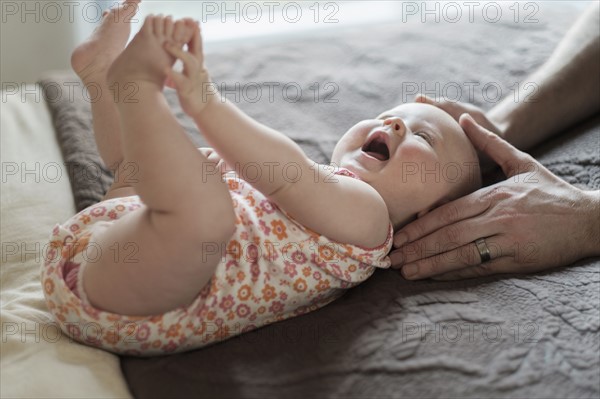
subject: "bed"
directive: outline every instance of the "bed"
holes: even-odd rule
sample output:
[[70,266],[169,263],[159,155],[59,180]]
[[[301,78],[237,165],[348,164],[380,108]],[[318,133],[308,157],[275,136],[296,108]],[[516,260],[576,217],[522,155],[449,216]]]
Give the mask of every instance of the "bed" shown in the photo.
[[[89,105],[77,87],[72,98],[55,94],[78,82],[71,73],[49,72],[35,85],[5,88],[2,93],[1,144],[2,167],[1,214],[2,263],[1,268],[2,329],[0,397],[205,397],[209,398],[394,397],[598,397],[600,393],[600,259],[584,259],[576,264],[529,276],[503,275],[454,282],[406,281],[394,270],[383,270],[330,305],[314,313],[268,326],[204,349],[167,357],[147,358],[121,357],[73,342],[59,332],[44,303],[38,272],[51,226],[100,199],[112,176],[101,166],[91,134]],[[507,96],[515,82],[525,83],[526,76],[544,61],[582,8],[540,2],[536,24],[514,23],[509,18],[496,23],[385,23],[248,42],[210,50],[206,60],[216,82],[246,113],[294,138],[314,160],[326,163],[337,138],[357,120],[375,115],[389,105],[412,99],[415,87],[439,91],[450,81],[465,89],[465,81],[497,85]],[[596,116],[570,129],[568,133],[534,150],[532,154],[558,176],[584,189],[600,189],[600,118]],[[257,82],[300,87],[303,95],[287,97],[256,96]],[[183,127],[199,147],[203,139],[179,108],[173,92],[167,91],[168,99]],[[494,105],[489,94],[477,89],[471,101],[487,109]]]

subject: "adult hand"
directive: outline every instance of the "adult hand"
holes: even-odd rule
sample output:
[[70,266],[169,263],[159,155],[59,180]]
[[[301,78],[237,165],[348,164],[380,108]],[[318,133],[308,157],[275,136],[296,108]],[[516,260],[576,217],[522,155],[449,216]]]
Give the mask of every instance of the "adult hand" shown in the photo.
[[[600,224],[597,219],[600,212],[600,192],[583,191],[561,180],[530,156],[518,150],[496,135],[477,124],[468,114],[461,116],[459,122],[477,149],[491,157],[502,169],[507,179],[495,185],[483,188],[474,193],[443,205],[401,229],[394,237],[394,246],[399,248],[390,254],[393,268],[401,268],[405,278],[416,279],[431,277],[442,280],[466,278],[499,273],[528,273],[568,264],[585,257],[600,255]],[[491,253],[491,260],[481,264],[481,257],[474,241],[483,237]]]
[[473,118],[479,125],[496,134],[502,136],[500,126],[490,120],[482,109],[472,104],[460,102],[454,102],[446,100],[438,101],[423,94],[417,94],[415,97],[415,102],[433,105],[441,109],[449,114],[458,122],[462,114],[467,113],[473,117]]

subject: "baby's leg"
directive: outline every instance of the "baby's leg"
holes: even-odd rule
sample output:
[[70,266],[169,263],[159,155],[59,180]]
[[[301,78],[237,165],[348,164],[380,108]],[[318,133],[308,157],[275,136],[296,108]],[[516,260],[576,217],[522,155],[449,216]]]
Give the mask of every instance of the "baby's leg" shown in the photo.
[[107,72],[112,63],[124,49],[130,34],[130,21],[137,11],[139,0],[126,0],[120,5],[105,13],[99,27],[94,31],[90,37],[76,48],[71,57],[71,62],[73,69],[81,79],[95,101],[91,102],[94,129],[96,142],[101,156],[107,167],[115,171],[118,164],[123,161],[123,153],[121,147],[121,135],[117,110],[107,83]]
[[[148,17],[141,30],[109,69],[108,83],[118,85],[133,84],[137,88],[136,101],[118,101],[117,106],[121,127],[125,159],[137,164],[139,170],[133,187],[146,206],[118,220],[95,238],[95,243],[102,249],[99,261],[86,265],[83,278],[84,288],[91,303],[100,308],[120,314],[144,315],[160,313],[190,303],[212,276],[222,254],[214,248],[223,248],[234,230],[234,216],[232,202],[227,187],[218,174],[202,174],[203,169],[210,161],[195,148],[173,116],[162,93],[165,71],[175,60],[163,50],[163,44],[168,34],[164,17]],[[126,263],[124,259],[114,259],[114,251],[108,250],[116,244],[121,247],[135,245],[138,263]]]
[[[120,196],[126,196],[136,194],[128,181],[136,177],[130,175],[136,168],[124,160],[124,156],[121,142],[121,129],[114,97],[122,97],[133,96],[134,87],[124,88],[111,93],[107,80],[107,73],[109,68],[125,47],[131,31],[130,22],[137,12],[140,0],[125,0],[122,4],[106,12],[102,19],[100,26],[93,32],[91,36],[74,50],[71,59],[73,69],[85,85],[93,99],[91,106],[95,138],[99,152],[106,166],[115,173],[115,180],[104,199]],[[183,28],[172,35],[180,45],[186,42],[191,38],[185,36]],[[168,20],[172,27],[172,22]]]

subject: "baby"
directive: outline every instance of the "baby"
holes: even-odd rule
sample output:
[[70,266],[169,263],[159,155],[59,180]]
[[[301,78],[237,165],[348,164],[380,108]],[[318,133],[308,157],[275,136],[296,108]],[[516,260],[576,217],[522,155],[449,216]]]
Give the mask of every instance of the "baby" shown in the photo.
[[[91,104],[97,144],[104,161],[118,176],[103,201],[86,209],[52,230],[50,251],[41,272],[47,304],[65,332],[78,341],[119,353],[141,355],[172,353],[202,347],[267,324],[315,310],[340,297],[348,289],[367,279],[378,268],[388,268],[393,231],[444,202],[473,191],[480,185],[477,155],[457,122],[441,110],[427,104],[404,104],[352,126],[335,146],[331,165],[317,165],[289,138],[257,122],[218,95],[204,67],[200,30],[197,22],[187,19],[174,22],[170,17],[148,16],[139,32],[124,50],[137,1],[128,0],[106,14],[100,28],[73,53],[72,66],[85,84],[114,92]],[[176,89],[183,109],[196,123],[215,150],[197,150],[175,120],[162,94],[165,82]],[[241,164],[240,172],[212,173],[222,158],[228,165]],[[134,164],[137,172],[131,182],[118,179],[120,172]],[[182,73],[171,69],[177,58],[185,65]],[[128,87],[135,89],[135,96],[116,95]]]

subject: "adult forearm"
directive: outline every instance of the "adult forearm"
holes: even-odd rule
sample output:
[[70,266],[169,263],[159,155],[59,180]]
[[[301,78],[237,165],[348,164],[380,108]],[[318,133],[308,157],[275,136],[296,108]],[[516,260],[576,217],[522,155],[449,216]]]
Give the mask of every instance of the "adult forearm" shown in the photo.
[[595,191],[584,191],[585,202],[581,204],[582,211],[587,217],[585,223],[587,224],[583,228],[585,232],[586,240],[581,243],[585,246],[583,254],[585,256],[600,256],[600,190]]
[[569,126],[591,115],[600,108],[600,51],[599,22],[600,5],[596,2],[583,14],[569,31],[544,65],[524,82],[518,94],[518,101],[512,96],[506,98],[487,113],[488,118],[499,127],[503,137],[518,148],[526,150],[563,130]]

